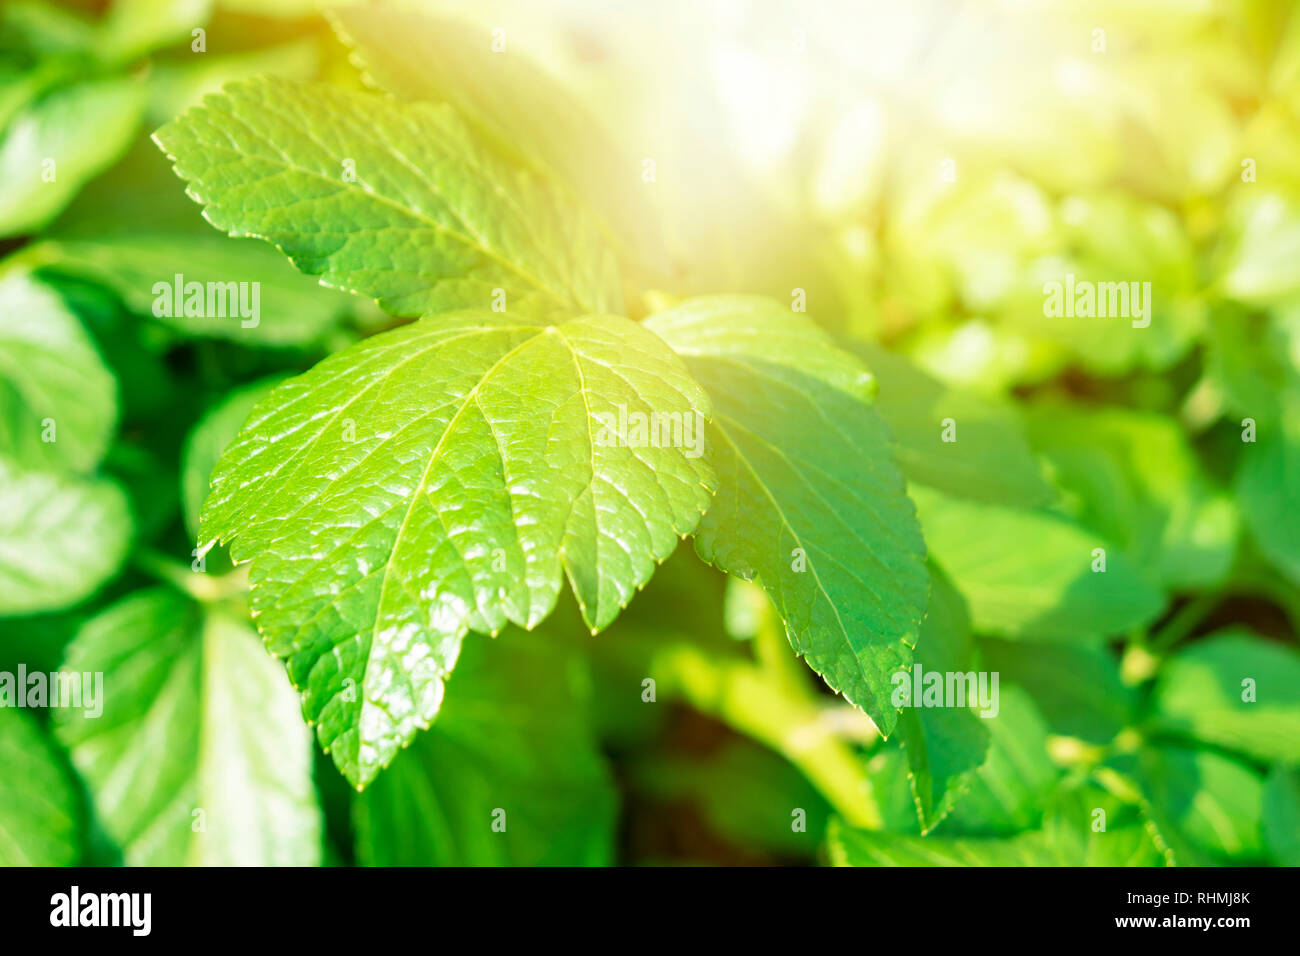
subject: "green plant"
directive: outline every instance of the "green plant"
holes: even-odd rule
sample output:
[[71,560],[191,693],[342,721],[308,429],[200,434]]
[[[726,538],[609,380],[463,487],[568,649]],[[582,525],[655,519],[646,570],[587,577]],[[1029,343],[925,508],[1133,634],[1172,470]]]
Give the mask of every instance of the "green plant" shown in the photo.
[[[613,863],[619,813],[685,804],[726,847],[721,860],[982,865],[1294,864],[1300,781],[1299,527],[1300,367],[1294,292],[1251,246],[1296,222],[1217,181],[1173,186],[1106,171],[1060,198],[979,170],[973,185],[883,212],[872,256],[844,253],[872,217],[849,205],[812,264],[789,257],[797,281],[748,248],[732,295],[707,250],[675,274],[647,168],[544,73],[470,24],[370,8],[333,12],[330,25],[380,92],[361,91],[321,22],[198,73],[160,50],[189,34],[190,12],[169,26],[125,3],[99,25],[45,5],[18,5],[0,93],[0,169],[30,170],[47,151],[77,156],[53,192],[27,182],[0,209],[0,234],[21,236],[0,268],[0,633],[6,667],[104,676],[104,714],[56,708],[47,725],[0,707],[0,755],[23,770],[0,781],[0,860],[9,863]],[[1077,273],[1110,280],[1119,266],[1156,279],[1147,325],[1043,324],[1043,277]],[[124,92],[119,135],[64,148],[65,96]],[[152,136],[208,222],[204,225],[153,147],[132,141],[145,116],[166,120]],[[626,854],[640,862],[676,857],[634,824]],[[219,89],[178,114],[170,88],[184,78]],[[998,356],[971,373],[952,358],[974,335]],[[1054,209],[1052,230],[1029,223],[1035,202]],[[983,235],[989,214],[1025,216]]]

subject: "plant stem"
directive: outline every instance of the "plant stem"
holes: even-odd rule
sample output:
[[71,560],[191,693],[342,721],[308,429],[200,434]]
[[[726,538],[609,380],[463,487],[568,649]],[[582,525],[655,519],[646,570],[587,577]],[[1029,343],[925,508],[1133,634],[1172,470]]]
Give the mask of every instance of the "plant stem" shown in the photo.
[[1201,622],[1217,607],[1221,600],[1221,595],[1214,592],[1200,595],[1186,603],[1161,629],[1151,636],[1148,645],[1152,653],[1164,653],[1190,635]]
[[218,603],[238,595],[247,590],[247,568],[238,568],[227,574],[216,576],[192,570],[180,562],[151,549],[141,548],[133,557],[133,563],[142,571],[161,581],[174,587],[200,602],[210,604]]

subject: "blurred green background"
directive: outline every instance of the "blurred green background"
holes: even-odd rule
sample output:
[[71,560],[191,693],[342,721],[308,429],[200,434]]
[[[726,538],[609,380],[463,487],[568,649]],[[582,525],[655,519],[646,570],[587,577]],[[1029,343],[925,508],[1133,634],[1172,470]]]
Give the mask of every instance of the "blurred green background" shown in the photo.
[[[442,24],[450,55],[431,70],[453,104],[484,102],[523,152],[555,136],[578,192],[599,196],[629,241],[624,260],[634,318],[694,292],[758,292],[785,302],[802,294],[816,320],[873,368],[934,561],[935,590],[922,644],[941,659],[1000,672],[1004,696],[997,719],[924,727],[928,761],[886,740],[796,659],[760,591],[707,569],[682,547],[610,631],[588,638],[568,606],[541,632],[468,645],[440,720],[363,795],[353,794],[309,740],[282,669],[257,649],[236,572],[215,552],[201,577],[190,572],[196,518],[213,462],[269,385],[398,320],[296,272],[272,246],[210,229],[148,133],[227,81],[268,72],[363,90],[363,76],[313,0],[6,1],[0,8],[0,672],[85,666],[142,695],[177,687],[172,703],[91,725],[39,710],[0,709],[0,863],[636,863],[1001,862],[1298,864],[1300,856],[1300,180],[1300,10],[1281,0],[907,3],[410,3]],[[261,324],[154,315],[152,285],[173,276],[261,282]],[[273,834],[191,828],[198,792],[237,812],[237,786],[269,762],[304,765],[299,784],[276,793]],[[1151,324],[1044,315],[1044,282],[1151,282]],[[554,80],[530,100],[493,87],[471,50],[496,29]],[[1073,805],[1105,808],[1132,845],[1099,847],[1063,823]],[[192,663],[198,632],[242,661],[229,687],[203,682]],[[479,825],[505,792],[533,809],[501,841]],[[1070,554],[1106,546],[1111,585],[1070,571]],[[29,424],[38,407],[58,421],[58,442],[43,442]],[[936,454],[941,420],[958,422],[959,444]],[[652,190],[628,190],[626,169],[654,169]],[[1242,700],[1242,678],[1258,682],[1256,700]]]

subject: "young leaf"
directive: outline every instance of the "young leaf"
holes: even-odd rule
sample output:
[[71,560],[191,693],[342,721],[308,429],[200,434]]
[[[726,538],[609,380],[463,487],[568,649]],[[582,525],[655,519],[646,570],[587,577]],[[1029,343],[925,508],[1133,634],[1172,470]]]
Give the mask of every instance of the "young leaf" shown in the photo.
[[1017,639],[1068,640],[1123,632],[1154,619],[1164,606],[1164,596],[1147,578],[1144,572],[1114,549],[1106,548],[1104,572],[1093,550],[1107,546],[1105,541],[1064,519],[1048,513],[966,502],[914,485],[911,489],[934,560],[948,573],[968,603],[976,631]]
[[66,306],[55,291],[25,273],[15,272],[0,279],[0,452],[15,463],[37,470],[92,471],[107,449],[117,418],[117,385],[76,316]]
[[539,317],[621,311],[621,291],[616,266],[589,219],[536,177],[485,151],[449,105],[410,103],[269,77],[232,83],[155,133],[155,140],[166,151],[215,226],[235,236],[256,236],[275,243],[301,269],[329,285],[375,298],[389,313],[410,316],[462,308],[496,308]]
[[358,857],[365,865],[392,866],[461,865],[608,865],[612,860],[616,796],[585,712],[588,677],[578,656],[539,633],[527,634],[511,628],[496,639],[476,636],[467,642],[453,678],[447,704],[434,726],[394,762],[353,804]]
[[713,297],[693,300],[646,321],[678,353],[713,399],[716,416],[710,439],[720,482],[717,499],[696,533],[696,550],[705,561],[764,587],[784,621],[792,644],[829,686],[869,714],[883,733],[891,733],[899,715],[890,700],[892,674],[909,666],[927,596],[928,581],[919,526],[890,453],[889,431],[870,403],[871,375],[854,357],[836,347],[808,318],[767,299],[748,297]]
[[0,776],[0,867],[76,865],[79,855],[78,831],[80,814],[77,797],[67,771],[55,756],[49,743],[31,718],[10,704],[0,707],[0,764],[5,770]]
[[44,472],[24,471],[0,456],[0,615],[25,614],[62,608],[89,596],[117,569],[126,554],[131,534],[131,519],[126,499],[116,484],[107,480],[84,479]]
[[201,523],[201,541],[231,540],[234,560],[251,560],[252,608],[271,652],[285,658],[320,740],[352,783],[364,786],[435,714],[467,629],[496,632],[508,622],[532,628],[551,612],[566,574],[592,631],[608,625],[708,507],[715,476],[701,450],[617,432],[617,419],[677,420],[699,438],[709,400],[672,351],[642,327],[625,319],[589,316],[556,325],[487,311],[440,315],[363,341],[277,388],[259,404],[216,468]]
[[265,654],[250,627],[222,610],[207,611],[175,591],[160,589],[133,594],[89,621],[69,648],[65,670],[105,674],[110,685],[101,715],[65,708],[56,712],[58,734],[89,787],[99,819],[121,848],[128,865],[174,866],[185,865],[313,865],[319,862],[320,821],[311,780],[310,739],[281,670]]
[[1177,733],[1211,745],[1227,748],[1266,761],[1300,762],[1300,655],[1286,646],[1259,638],[1241,629],[1231,629],[1193,643],[1169,660],[1160,671],[1154,695],[1155,725],[1163,731]]
[[[910,784],[923,834],[939,823],[968,789],[972,775],[985,761],[990,739],[988,721],[971,710],[978,701],[968,699],[967,706],[905,707],[898,723],[898,737],[908,763]],[[974,673],[974,645],[964,601],[938,569],[932,569],[930,605],[914,652],[916,664],[925,673]]]
[[[897,439],[896,456],[907,479],[959,496],[985,502],[1031,507],[1048,503],[1054,496],[1024,436],[1023,429],[1014,411],[947,387],[904,358],[877,346],[858,342],[849,347],[865,361],[880,383],[876,405]],[[943,441],[944,420],[952,418],[957,441]]]

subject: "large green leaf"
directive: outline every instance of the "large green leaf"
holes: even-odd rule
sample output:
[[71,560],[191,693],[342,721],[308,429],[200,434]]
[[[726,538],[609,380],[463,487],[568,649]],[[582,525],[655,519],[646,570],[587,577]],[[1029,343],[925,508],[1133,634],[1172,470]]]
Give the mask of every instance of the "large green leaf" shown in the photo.
[[1191,644],[1163,665],[1154,692],[1155,725],[1162,730],[1190,737],[1205,743],[1230,749],[1267,761],[1284,760],[1300,763],[1300,653],[1283,645],[1255,636],[1242,629],[1230,629]]
[[[987,502],[1030,507],[1047,503],[1054,496],[1023,434],[1023,428],[1013,410],[945,386],[901,356],[874,345],[855,343],[851,348],[864,359],[879,381],[877,407],[896,437],[898,463],[909,480],[959,496]],[[946,419],[952,419],[954,441],[943,440]]]
[[662,268],[664,255],[662,231],[655,208],[646,200],[651,191],[641,179],[641,159],[628,154],[574,96],[520,50],[522,32],[501,37],[506,49],[494,49],[494,37],[485,28],[452,17],[430,16],[373,5],[333,11],[330,17],[342,39],[354,48],[354,55],[371,80],[403,99],[449,102],[505,157],[557,177],[607,218],[627,245],[629,253]]
[[[1164,597],[1142,570],[1099,537],[1062,518],[1049,513],[967,502],[915,485],[910,491],[916,503],[931,554],[952,579],[968,604],[976,631],[1018,639],[1073,639],[1124,632],[1154,619],[1164,607]],[[1106,571],[1093,571],[1096,548],[1106,548]]]
[[101,716],[65,709],[56,712],[58,734],[89,787],[98,816],[131,865],[313,865],[319,862],[320,820],[311,779],[310,737],[297,712],[294,696],[280,668],[266,656],[251,628],[225,610],[206,610],[176,592],[162,589],[135,593],[89,621],[69,648],[65,670],[103,674],[108,696]]
[[0,181],[6,184],[0,195],[0,237],[35,231],[53,219],[73,197],[82,184],[112,163],[128,146],[141,119],[145,87],[135,79],[122,77],[92,80],[55,91],[33,103],[13,118],[0,139]]
[[1124,548],[1127,555],[1155,571],[1158,580],[1169,588],[1190,589],[1210,587],[1226,576],[1235,555],[1239,522],[1230,498],[1209,481],[1176,421],[1162,416],[1115,409],[1091,411],[1062,404],[1037,405],[1029,417],[1031,439],[1053,466],[1055,478],[1071,493],[1071,511],[1079,521]]
[[402,754],[354,804],[358,860],[367,865],[398,866],[457,865],[607,865],[612,859],[616,801],[612,782],[598,749],[586,711],[590,676],[579,656],[538,632],[529,634],[511,628],[495,639],[475,634],[467,643],[450,684],[449,698],[435,725]]
[[75,791],[66,769],[57,759],[49,743],[31,718],[12,706],[0,707],[0,764],[5,770],[0,776],[0,866],[68,866],[76,863],[80,852],[78,832],[80,812]]
[[710,439],[719,477],[718,497],[695,536],[699,556],[723,570],[762,584],[784,621],[793,646],[832,688],[869,714],[884,733],[891,733],[899,715],[891,699],[893,674],[909,667],[928,588],[923,544],[901,475],[891,457],[889,431],[870,403],[871,375],[855,357],[837,348],[808,318],[767,299],[747,297],[713,297],[693,300],[646,321],[681,355],[712,397],[716,414]]
[[[972,775],[985,761],[990,739],[987,720],[972,709],[978,702],[968,701],[967,706],[905,707],[898,723],[898,738],[904,750],[922,832],[928,832],[944,818],[969,787]],[[939,570],[933,570],[930,604],[915,651],[915,665],[930,674],[975,673],[974,650],[969,618],[961,597]]]
[[76,315],[69,310],[54,290],[25,273],[13,272],[0,279],[0,453],[31,469],[91,471],[105,452],[117,419],[117,385]]
[[[277,388],[258,405],[216,469],[201,524],[201,541],[232,540],[232,557],[252,561],[252,610],[273,654],[284,657],[320,740],[353,784],[367,784],[435,714],[467,629],[496,632],[508,622],[532,628],[551,612],[566,574],[591,630],[610,623],[708,507],[715,477],[701,446],[708,399],[673,352],[642,327],[625,319],[588,316],[557,325],[487,311],[439,315],[365,340]],[[683,443],[692,433],[700,442],[673,447],[673,436],[656,432],[654,444],[628,447],[642,438],[633,427],[621,436],[603,416],[676,418]]]
[[376,298],[387,311],[401,315],[502,305],[513,314],[550,316],[621,310],[621,291],[615,265],[589,219],[553,189],[481,148],[450,105],[400,104],[388,98],[264,77],[232,83],[154,134],[215,226],[236,236],[256,236],[273,242],[304,272],[321,276],[323,283]]
[[71,605],[90,595],[117,569],[126,554],[131,533],[131,519],[125,497],[114,482],[23,470],[0,456],[0,616],[53,610]]

